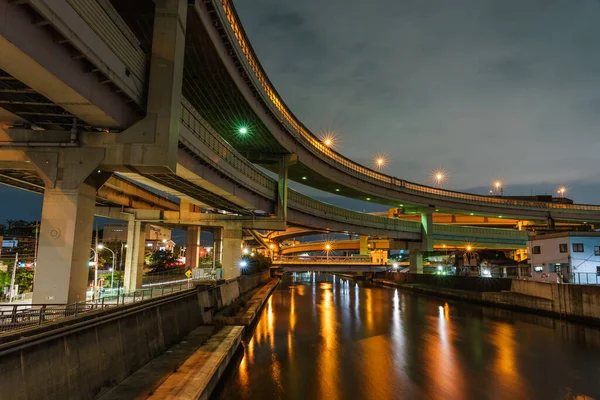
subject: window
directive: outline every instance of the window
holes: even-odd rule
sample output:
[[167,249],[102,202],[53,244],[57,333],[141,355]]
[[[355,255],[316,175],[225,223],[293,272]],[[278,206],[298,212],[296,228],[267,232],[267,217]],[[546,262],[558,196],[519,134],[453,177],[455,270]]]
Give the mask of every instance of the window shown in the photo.
[[561,272],[561,265],[562,264],[558,263],[554,265],[555,269],[554,267],[554,272]]
[[600,276],[600,266],[597,266],[597,276]]
[[541,247],[539,246],[533,246],[532,249],[532,253],[535,254],[541,254]]
[[594,255],[596,256],[600,256],[600,246],[594,246]]
[[584,247],[583,243],[573,243],[572,248],[573,246],[573,252],[584,252]]
[[559,252],[562,253],[567,253],[568,251],[568,247],[567,243],[561,243],[563,244],[559,244]]

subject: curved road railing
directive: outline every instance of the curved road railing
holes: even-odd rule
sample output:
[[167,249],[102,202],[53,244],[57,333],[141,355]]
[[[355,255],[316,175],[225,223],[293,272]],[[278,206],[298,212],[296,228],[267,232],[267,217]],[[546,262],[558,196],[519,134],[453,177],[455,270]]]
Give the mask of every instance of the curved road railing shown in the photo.
[[[238,172],[249,178],[253,184],[249,189],[262,194],[267,193],[270,199],[274,201],[277,186],[277,182],[240,154],[215,131],[209,125],[186,99],[182,97],[181,121],[201,142],[209,148],[223,161],[229,164]],[[303,213],[330,220],[368,227],[374,227],[412,233],[421,233],[421,223],[417,222],[359,212],[339,207],[319,201],[295,191],[289,189],[288,196],[288,206]],[[478,238],[486,238],[526,240],[528,233],[524,231],[520,231],[473,227],[465,227],[446,225],[434,225],[433,232],[439,234]],[[219,164],[213,160],[206,160],[217,169]],[[237,176],[230,176],[232,180]]]
[[[182,98],[182,103],[180,119],[183,124],[205,145],[209,148],[222,160],[226,162],[239,172],[250,179],[254,183],[250,189],[261,194],[270,193],[269,198],[274,201],[277,186],[277,182],[262,171],[240,154],[215,131],[209,125],[187,99]],[[308,214],[331,220],[351,223],[357,225],[375,227],[385,226],[386,229],[417,233],[421,233],[421,223],[378,216],[362,213],[332,205],[319,201],[295,191],[288,190],[288,207]],[[219,165],[212,160],[207,160],[216,167]],[[231,176],[232,180],[237,177]]]
[[535,210],[555,210],[583,212],[600,212],[600,205],[569,204],[507,199],[478,195],[436,188],[411,182],[380,173],[355,162],[326,146],[295,117],[272,85],[253,50],[233,5],[230,0],[211,0],[217,12],[233,46],[248,75],[272,112],[291,135],[301,143],[313,154],[330,165],[353,176],[372,183],[406,193],[441,200],[508,208],[517,208]]

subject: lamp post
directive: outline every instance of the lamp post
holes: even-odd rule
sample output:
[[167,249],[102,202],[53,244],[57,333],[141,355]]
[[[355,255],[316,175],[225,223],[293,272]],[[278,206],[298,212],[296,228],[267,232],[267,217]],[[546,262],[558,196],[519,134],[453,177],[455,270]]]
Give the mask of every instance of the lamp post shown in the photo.
[[331,250],[331,246],[330,244],[326,244],[325,248],[326,250],[326,262],[329,263],[329,251]]
[[503,192],[502,182],[500,181],[495,181],[494,184],[496,191],[496,193],[502,196]]
[[102,244],[99,244],[98,247],[99,250],[101,250],[105,249],[111,252],[113,260],[112,264],[111,273],[111,293],[113,288],[114,270],[116,266],[115,261],[116,257],[115,252],[110,249],[111,248],[106,247]]
[[564,197],[566,190],[566,188],[564,187],[560,187],[558,190],[558,192],[561,196],[561,202],[564,202]]
[[92,246],[91,249],[94,253],[94,285],[92,293],[92,299],[93,301],[96,297],[97,292],[98,274],[98,252]]

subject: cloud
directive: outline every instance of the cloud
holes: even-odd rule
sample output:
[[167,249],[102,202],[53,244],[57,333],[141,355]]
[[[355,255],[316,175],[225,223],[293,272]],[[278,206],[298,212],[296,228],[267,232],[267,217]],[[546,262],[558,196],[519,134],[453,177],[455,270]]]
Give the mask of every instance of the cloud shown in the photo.
[[[387,171],[391,175],[428,184],[430,170],[441,167],[449,171],[448,187],[455,189],[487,185],[495,176],[514,184],[526,185],[539,182],[569,183],[579,180],[600,189],[597,156],[600,152],[599,128],[600,42],[600,2],[589,0],[570,2],[539,0],[454,0],[450,2],[431,0],[374,0],[370,2],[348,2],[344,0],[285,2],[269,0],[236,3],[243,23],[262,63],[278,91],[296,115],[316,133],[329,128],[338,132],[340,151],[349,157],[369,163],[375,153],[386,151],[392,159]],[[573,191],[574,200],[580,200],[579,194]]]

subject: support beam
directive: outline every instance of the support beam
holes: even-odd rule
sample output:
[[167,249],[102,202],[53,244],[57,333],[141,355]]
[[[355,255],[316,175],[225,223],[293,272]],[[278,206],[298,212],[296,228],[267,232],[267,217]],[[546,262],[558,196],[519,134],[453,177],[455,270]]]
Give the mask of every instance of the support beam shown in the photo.
[[421,274],[423,273],[423,258],[424,252],[429,252],[433,250],[434,241],[433,238],[433,214],[432,210],[426,210],[421,213],[421,243],[411,243],[409,246],[409,253],[411,272]]
[[284,221],[287,221],[288,195],[288,156],[283,156],[279,162],[278,170],[278,181],[277,204],[277,219]]
[[133,291],[142,287],[143,270],[145,253],[146,226],[143,222],[131,219],[128,223],[127,249],[124,276],[124,292]]
[[359,238],[359,243],[360,255],[369,255],[368,242],[369,237],[364,235],[361,235]]
[[241,275],[239,264],[239,262],[242,256],[242,226],[238,223],[230,223],[225,225],[222,231],[222,266],[224,273],[224,278],[225,280],[236,278]]
[[123,143],[132,144],[130,164],[149,172],[175,172],[177,166],[178,144],[180,120],[183,74],[187,12],[187,0],[156,0],[148,96],[147,115],[144,119],[123,132]]
[[197,268],[199,265],[200,250],[201,230],[199,226],[188,226],[186,234],[186,268]]
[[223,238],[223,230],[220,226],[213,229],[213,268],[216,268],[222,265],[222,260]]
[[45,189],[42,211],[42,220],[40,229],[38,258],[34,280],[33,304],[65,304],[85,301],[88,278],[88,265],[92,235],[96,191],[93,186],[86,184],[80,184],[76,189],[49,188]]

